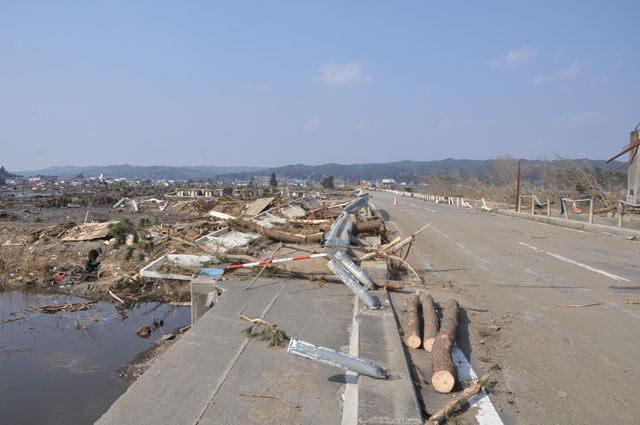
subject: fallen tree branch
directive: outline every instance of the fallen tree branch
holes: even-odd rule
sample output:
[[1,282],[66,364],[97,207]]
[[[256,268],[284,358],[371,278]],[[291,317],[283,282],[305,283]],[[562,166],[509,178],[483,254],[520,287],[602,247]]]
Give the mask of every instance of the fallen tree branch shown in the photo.
[[603,302],[598,302],[594,303],[585,304],[567,305],[558,305],[555,307],[570,308],[577,308],[594,306],[603,304],[601,303]]
[[250,289],[271,262],[276,253],[277,253],[282,246],[282,244],[280,244],[272,253],[268,261],[262,268],[247,287],[243,289],[246,290]]
[[51,314],[61,311],[68,312],[72,312],[76,311],[87,310],[91,308],[91,304],[97,303],[97,301],[89,301],[91,302],[77,303],[73,304],[71,303],[50,305],[36,306],[26,308],[25,311],[40,311],[44,313]]
[[248,321],[253,325],[248,328],[243,330],[242,333],[248,338],[256,338],[268,341],[270,347],[279,347],[284,346],[289,339],[276,325],[272,324],[261,318],[250,318],[242,314],[247,306],[245,305],[238,315],[238,318]]
[[108,290],[108,294],[111,296],[115,299],[122,304],[125,304],[125,301],[123,300],[110,290]]
[[402,239],[398,236],[388,244],[383,245],[374,251],[370,252],[359,257],[358,260],[363,261],[367,260],[374,257],[379,253],[394,253],[400,250],[406,246],[412,244],[416,236],[420,233],[432,225],[429,223],[416,231],[406,238]]
[[240,393],[240,396],[248,397],[261,398],[266,398],[273,399],[277,400],[286,405],[299,411],[300,407],[299,405],[295,405],[286,401],[279,397],[273,395],[265,394],[250,394]]
[[394,260],[398,261],[404,265],[414,276],[415,277],[417,282],[419,283],[423,283],[423,280],[408,262],[397,256],[380,252],[377,255]]
[[489,372],[481,378],[475,381],[471,386],[466,389],[456,398],[448,403],[441,409],[429,418],[425,425],[439,425],[449,417],[453,413],[457,411],[473,397],[479,393],[486,384],[489,377]]

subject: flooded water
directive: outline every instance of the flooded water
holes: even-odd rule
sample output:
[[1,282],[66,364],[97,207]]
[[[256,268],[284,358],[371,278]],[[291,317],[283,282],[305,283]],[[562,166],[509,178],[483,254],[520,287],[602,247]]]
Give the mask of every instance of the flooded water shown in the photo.
[[[25,312],[26,307],[52,304],[85,302],[77,297],[34,294],[18,291],[0,292],[0,390],[0,424],[90,424],[99,418],[130,384],[118,375],[118,369],[135,358],[137,354],[151,347],[158,337],[190,323],[190,308],[157,303],[141,303],[128,310],[116,309],[115,305],[103,302],[92,304],[90,310],[49,314],[38,312]],[[152,326],[154,317],[164,321],[163,327],[154,330],[149,338],[141,338],[134,332],[142,325]]]

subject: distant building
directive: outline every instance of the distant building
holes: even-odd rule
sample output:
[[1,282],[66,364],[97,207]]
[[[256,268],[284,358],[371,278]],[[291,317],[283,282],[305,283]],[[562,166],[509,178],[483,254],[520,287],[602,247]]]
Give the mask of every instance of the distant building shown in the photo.
[[395,187],[396,186],[396,182],[395,179],[382,179],[379,184],[379,187],[387,189],[391,189]]
[[176,192],[176,196],[185,197],[212,198],[217,195],[217,190],[211,189],[197,188],[199,189],[178,189]]

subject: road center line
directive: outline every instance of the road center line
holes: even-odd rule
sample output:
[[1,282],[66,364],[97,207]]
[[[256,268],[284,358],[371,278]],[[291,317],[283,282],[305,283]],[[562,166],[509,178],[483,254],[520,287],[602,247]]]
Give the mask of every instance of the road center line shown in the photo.
[[540,252],[545,253],[553,257],[558,259],[575,265],[584,268],[593,272],[601,274],[610,278],[617,281],[625,281],[630,282],[630,280],[602,270],[593,267],[562,256],[560,255],[549,252],[542,250],[530,245],[523,242],[519,242],[519,244]]

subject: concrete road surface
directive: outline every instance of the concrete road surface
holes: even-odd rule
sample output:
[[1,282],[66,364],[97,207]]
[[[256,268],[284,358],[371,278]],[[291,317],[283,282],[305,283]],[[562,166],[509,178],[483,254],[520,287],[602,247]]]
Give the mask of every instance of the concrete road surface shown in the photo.
[[[640,305],[631,303],[640,300],[640,243],[445,205],[398,197],[398,206],[393,206],[393,193],[372,192],[371,203],[390,219],[386,227],[406,236],[429,222],[432,226],[418,236],[409,260],[424,273],[425,280],[437,302],[453,296],[465,307],[468,320],[459,333],[459,342],[479,376],[493,365],[493,376],[498,382],[492,401],[504,424],[640,424]],[[462,419],[483,423],[471,412],[465,412]],[[427,365],[418,366],[428,380],[431,375]],[[425,396],[426,409],[431,412],[429,397]],[[594,303],[598,305],[574,307]]]

